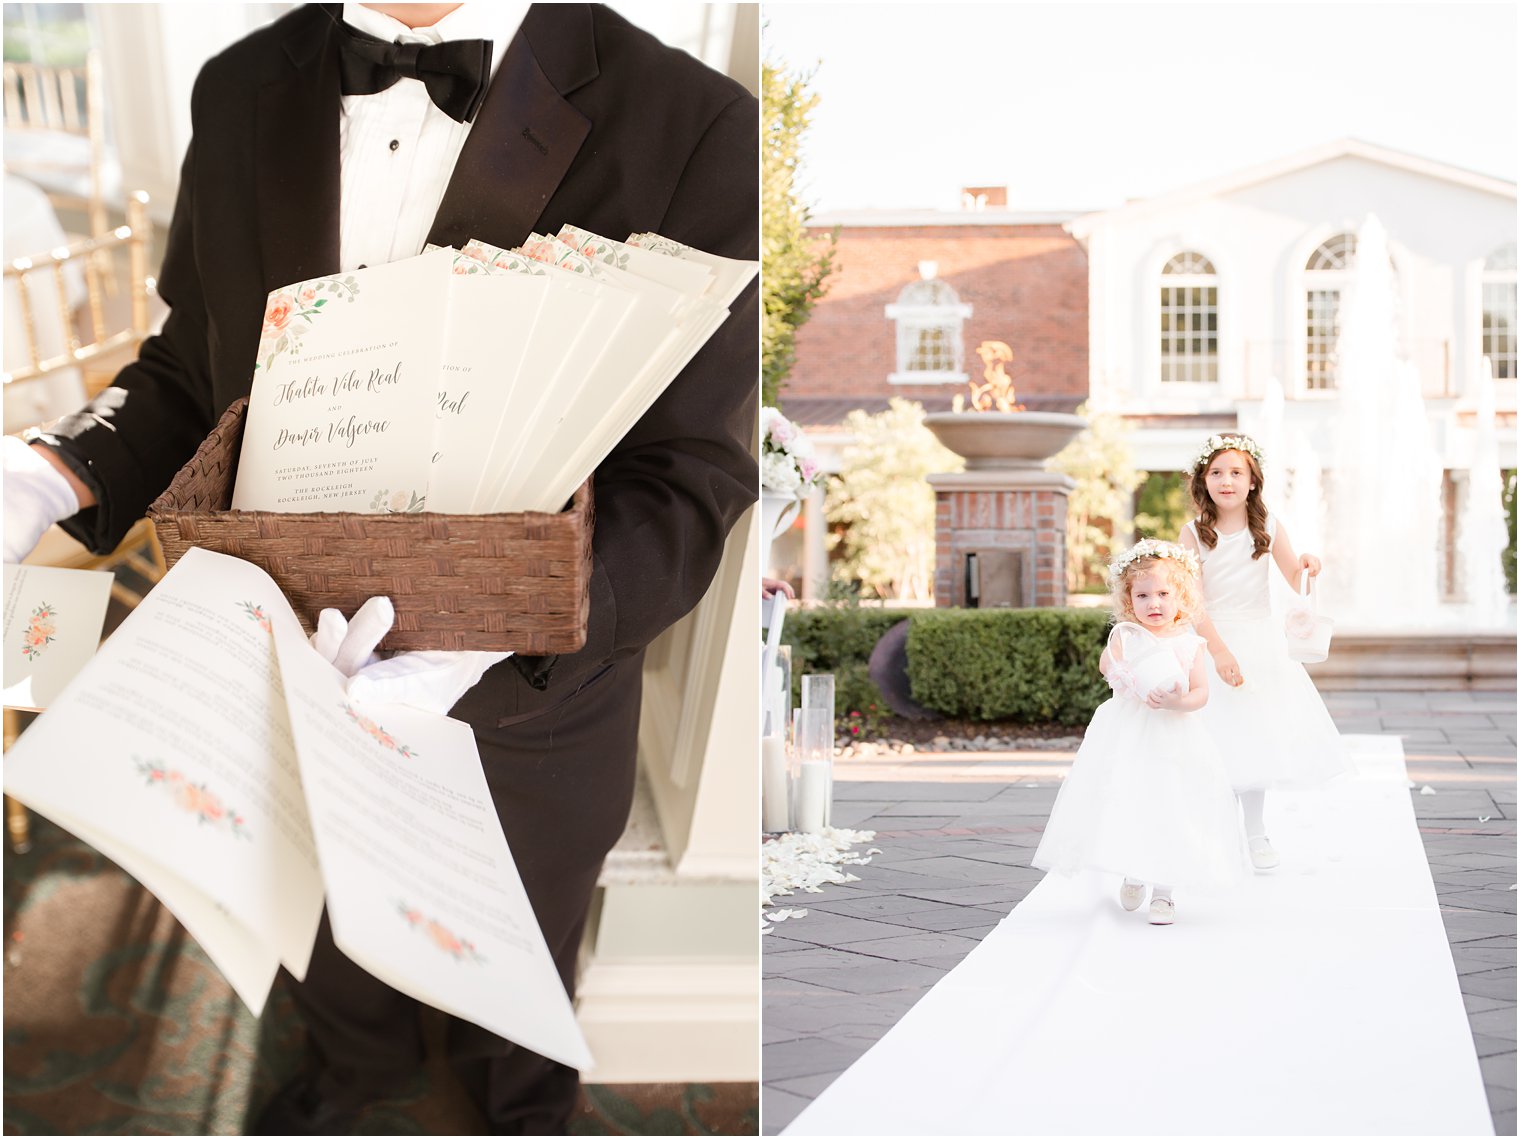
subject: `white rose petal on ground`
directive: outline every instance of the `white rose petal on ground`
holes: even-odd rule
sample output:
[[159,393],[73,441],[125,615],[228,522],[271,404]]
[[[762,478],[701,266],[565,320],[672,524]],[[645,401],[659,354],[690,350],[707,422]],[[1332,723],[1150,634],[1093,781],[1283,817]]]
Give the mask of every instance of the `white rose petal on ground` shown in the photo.
[[[875,837],[874,832],[827,828],[820,834],[785,834],[762,845],[762,906],[770,904],[772,899],[792,895],[797,892],[820,893],[824,885],[859,881],[858,877],[843,871],[842,866],[863,864],[866,857],[850,849],[857,844],[867,842]],[[774,910],[764,916],[773,920],[783,920],[776,915],[784,913],[791,917],[805,917],[807,910]]]

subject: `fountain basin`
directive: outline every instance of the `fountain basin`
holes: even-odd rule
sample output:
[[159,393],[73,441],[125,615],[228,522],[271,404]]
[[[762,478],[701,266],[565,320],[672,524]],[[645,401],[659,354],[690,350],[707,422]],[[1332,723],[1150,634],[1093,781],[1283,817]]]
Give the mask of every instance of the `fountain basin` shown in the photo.
[[1444,630],[1378,631],[1344,630],[1337,628],[1327,661],[1305,666],[1316,686],[1323,691],[1454,690],[1516,691],[1516,632]]
[[1044,461],[1061,450],[1087,427],[1087,419],[1070,414],[1050,412],[939,412],[926,415],[923,421],[944,446],[965,458],[967,469],[1043,468]]

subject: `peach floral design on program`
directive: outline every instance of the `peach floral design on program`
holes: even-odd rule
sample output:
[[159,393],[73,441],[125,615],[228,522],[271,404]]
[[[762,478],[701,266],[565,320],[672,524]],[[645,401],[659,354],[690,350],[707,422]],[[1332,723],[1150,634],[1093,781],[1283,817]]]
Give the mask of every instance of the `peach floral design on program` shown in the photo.
[[263,320],[255,368],[267,370],[278,357],[288,352],[292,356],[299,355],[301,337],[330,301],[338,299],[351,303],[359,292],[358,281],[351,275],[319,278],[278,289],[269,295]]
[[192,783],[180,772],[170,768],[159,760],[147,760],[134,756],[134,761],[148,786],[157,786],[168,792],[175,806],[196,817],[198,824],[210,826],[239,838],[251,838],[244,817],[227,807],[217,795],[210,791],[206,783]]
[[418,753],[407,745],[399,744],[394,736],[373,720],[365,716],[345,701],[340,704],[351,721],[357,725],[378,744],[387,749],[395,752],[404,758],[416,758]]
[[459,937],[435,919],[429,918],[420,910],[410,906],[403,901],[397,901],[398,912],[413,930],[423,933],[435,946],[455,959],[475,964],[485,961],[469,940]]
[[425,509],[426,495],[414,491],[398,490],[393,492],[386,488],[377,491],[369,505],[370,513],[419,513]]
[[251,602],[245,601],[238,604],[247,617],[260,625],[265,632],[272,633],[272,625],[270,619],[262,607]]
[[23,636],[22,654],[29,660],[34,660],[44,652],[47,646],[56,639],[56,608],[45,603],[34,608]]

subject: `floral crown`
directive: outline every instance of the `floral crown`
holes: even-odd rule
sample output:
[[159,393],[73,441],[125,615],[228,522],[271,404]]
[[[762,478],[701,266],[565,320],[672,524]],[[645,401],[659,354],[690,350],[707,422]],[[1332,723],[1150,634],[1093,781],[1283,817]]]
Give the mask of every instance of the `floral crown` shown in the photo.
[[1206,463],[1213,454],[1225,450],[1236,450],[1248,454],[1260,465],[1264,462],[1263,453],[1258,444],[1249,436],[1241,434],[1215,434],[1208,438],[1193,461],[1190,469],[1195,472]]
[[1196,577],[1200,574],[1200,566],[1196,554],[1175,543],[1154,539],[1143,539],[1132,547],[1116,556],[1110,564],[1108,577],[1110,588],[1116,587],[1128,567],[1137,561],[1147,558],[1178,560],[1189,573]]

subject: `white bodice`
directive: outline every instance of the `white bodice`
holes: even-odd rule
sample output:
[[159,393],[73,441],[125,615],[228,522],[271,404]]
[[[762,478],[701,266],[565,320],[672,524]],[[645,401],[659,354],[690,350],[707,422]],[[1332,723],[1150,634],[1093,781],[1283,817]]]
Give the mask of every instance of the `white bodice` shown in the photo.
[[[1211,549],[1205,548],[1198,534],[1195,520],[1186,524],[1192,528],[1203,568],[1202,578],[1205,609],[1210,617],[1271,616],[1269,574],[1273,558],[1269,553],[1257,559],[1252,559],[1253,543],[1249,526],[1229,535],[1216,530],[1217,544]],[[1269,515],[1267,521],[1268,534],[1275,540],[1276,516]]]
[[1111,644],[1117,639],[1120,659],[1135,681],[1129,695],[1141,700],[1157,687],[1167,687],[1180,682],[1183,692],[1188,691],[1188,674],[1203,639],[1190,629],[1170,636],[1159,636],[1135,623],[1124,621],[1116,624],[1110,635]]

